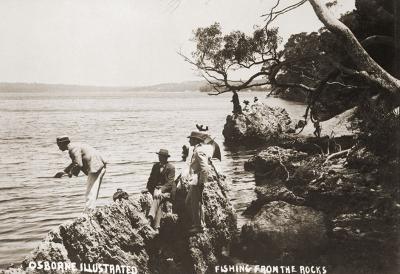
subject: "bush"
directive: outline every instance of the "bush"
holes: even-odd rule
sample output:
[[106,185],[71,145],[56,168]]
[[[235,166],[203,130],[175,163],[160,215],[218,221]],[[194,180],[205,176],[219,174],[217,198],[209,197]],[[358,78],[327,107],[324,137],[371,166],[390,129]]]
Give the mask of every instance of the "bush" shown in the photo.
[[360,140],[365,146],[378,155],[384,155],[390,157],[398,157],[400,145],[399,141],[400,133],[400,122],[399,124],[400,117],[398,112],[398,108],[394,110],[387,107],[382,103],[375,103],[367,102],[360,107],[357,114],[361,121],[359,125],[361,131]]

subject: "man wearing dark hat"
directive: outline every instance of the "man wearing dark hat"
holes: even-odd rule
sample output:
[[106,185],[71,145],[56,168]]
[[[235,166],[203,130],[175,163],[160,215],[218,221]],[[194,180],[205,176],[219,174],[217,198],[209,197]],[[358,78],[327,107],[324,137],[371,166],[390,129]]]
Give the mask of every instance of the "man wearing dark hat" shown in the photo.
[[209,158],[211,158],[209,147],[205,142],[210,136],[201,132],[196,132],[194,131],[188,136],[190,145],[194,147],[190,165],[189,173],[194,175],[190,183],[190,187],[185,202],[187,212],[191,221],[191,228],[188,232],[195,233],[203,232],[205,223],[204,220],[204,214],[202,206],[202,196],[204,185],[208,180],[208,175],[210,171]]
[[86,197],[86,209],[94,209],[103,177],[106,171],[106,163],[98,151],[89,145],[80,143],[71,143],[70,140],[67,136],[57,137],[57,144],[60,150],[64,151],[68,150],[72,163],[62,172],[57,173],[55,177],[59,178],[66,174],[70,177],[73,175],[78,176],[80,171],[87,175],[87,185],[85,197]]
[[169,155],[168,150],[164,149],[160,149],[160,151],[156,153],[158,156],[159,161],[153,165],[152,170],[150,176],[148,180],[147,187],[148,191],[152,194],[153,200],[148,216],[150,218],[152,225],[155,229],[159,229],[162,212],[161,209],[162,204],[166,199],[171,198],[171,193],[174,187],[175,173],[175,168],[172,164],[168,162]]

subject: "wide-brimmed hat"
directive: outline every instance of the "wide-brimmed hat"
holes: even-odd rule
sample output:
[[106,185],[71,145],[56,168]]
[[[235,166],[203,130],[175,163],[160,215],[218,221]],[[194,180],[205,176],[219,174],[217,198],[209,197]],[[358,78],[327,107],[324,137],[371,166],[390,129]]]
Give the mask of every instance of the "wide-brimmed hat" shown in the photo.
[[57,144],[70,143],[70,140],[68,136],[59,136],[61,137],[57,137],[56,140]]
[[209,135],[201,132],[193,131],[192,131],[190,135],[186,137],[188,138],[192,138],[197,139],[201,141],[204,141],[208,136],[209,138]]
[[164,156],[170,157],[168,150],[164,149],[160,149],[158,153],[157,151],[156,154]]

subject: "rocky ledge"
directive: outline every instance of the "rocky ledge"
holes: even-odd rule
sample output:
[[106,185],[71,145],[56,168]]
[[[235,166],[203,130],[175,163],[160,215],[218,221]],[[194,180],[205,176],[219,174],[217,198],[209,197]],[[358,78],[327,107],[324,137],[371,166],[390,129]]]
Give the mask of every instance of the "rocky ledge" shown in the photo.
[[262,143],[262,142],[278,140],[284,138],[285,134],[294,132],[295,126],[285,109],[278,107],[271,107],[262,103],[258,103],[251,106],[250,109],[240,114],[228,115],[226,121],[223,131],[224,138],[226,143],[231,144]]
[[[151,201],[151,195],[146,194],[127,200],[118,201],[108,206],[98,209],[75,220],[71,223],[61,225],[58,229],[51,231],[48,235],[30,255],[23,262],[19,273],[58,273],[58,270],[30,270],[29,266],[40,261],[76,263],[77,267],[83,264],[91,265],[104,264],[133,267],[139,273],[208,273],[213,272],[213,266],[225,258],[231,242],[236,234],[236,215],[226,195],[227,190],[224,176],[213,174],[209,178],[210,182],[205,186],[203,195],[205,218],[207,228],[203,233],[192,235],[187,234],[187,227],[180,209],[177,214],[172,211],[171,203],[166,204],[159,233],[153,230],[146,217]],[[182,206],[187,192],[187,184],[177,192],[177,201],[176,206]],[[75,271],[67,271],[65,273],[72,273]]]
[[265,204],[253,218],[251,221],[242,227],[240,238],[242,245],[244,259],[257,263],[270,264],[294,264],[299,263],[304,265],[308,263],[315,263],[309,258],[316,258],[325,247],[327,242],[327,230],[325,227],[325,215],[321,212],[308,207],[295,205],[282,201],[274,201]]
[[[394,273],[400,268],[398,259],[400,254],[399,242],[400,220],[400,198],[398,184],[398,171],[400,167],[398,158],[392,159],[376,155],[363,146],[355,145],[351,149],[330,155],[307,153],[275,146],[265,149],[249,160],[245,169],[254,171],[258,185],[256,189],[257,197],[245,212],[252,219],[242,229],[239,246],[243,249],[238,252],[249,262],[290,264],[303,263],[323,264],[329,267],[329,273]],[[262,249],[264,256],[259,256]]]
[[223,134],[225,139],[225,143],[229,145],[246,145],[244,146],[264,144],[273,145],[273,144],[305,151],[321,152],[321,147],[328,147],[332,150],[335,146],[339,146],[348,148],[349,144],[353,143],[353,137],[359,133],[357,127],[357,120],[353,117],[358,108],[352,108],[325,121],[320,122],[320,126],[321,130],[320,134],[321,138],[315,138],[313,134],[315,129],[313,123],[309,121],[304,127],[300,126],[304,121],[292,120],[285,109],[278,107],[271,107],[262,103],[252,105],[250,109],[240,114],[228,115],[224,127]]

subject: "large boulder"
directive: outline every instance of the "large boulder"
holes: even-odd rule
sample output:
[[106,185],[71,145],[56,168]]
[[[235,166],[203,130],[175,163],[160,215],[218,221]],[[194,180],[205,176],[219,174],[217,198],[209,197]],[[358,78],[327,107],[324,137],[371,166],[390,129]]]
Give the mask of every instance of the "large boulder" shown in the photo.
[[294,132],[294,125],[285,109],[278,107],[271,107],[261,103],[252,105],[249,111],[245,111],[241,114],[228,115],[224,126],[223,133],[226,143],[240,143],[245,144],[249,142],[262,142],[278,140],[282,138],[288,133]]
[[[162,219],[159,234],[151,228],[146,216],[152,197],[148,194],[126,200],[119,201],[86,214],[70,223],[61,225],[58,229],[52,231],[24,261],[21,268],[30,271],[29,267],[30,263],[42,261],[76,263],[78,271],[81,263],[93,265],[98,264],[108,264],[116,266],[128,266],[136,268],[139,273],[205,273],[212,272],[213,268],[227,254],[222,254],[229,246],[236,234],[236,214],[226,195],[227,189],[225,176],[210,173],[209,181],[204,188],[203,197],[203,204],[207,229],[203,233],[192,235],[187,234],[187,227],[183,217],[171,211],[171,206],[167,206]],[[177,192],[178,205],[182,205],[187,189],[186,185]],[[58,273],[59,270],[33,271],[33,272]],[[180,212],[185,212],[181,208]]]
[[295,169],[302,164],[302,161],[307,157],[306,153],[297,151],[292,149],[286,149],[276,146],[270,146],[251,158],[245,163],[244,167],[246,171],[254,171],[256,179],[256,184],[260,185],[267,184],[278,184],[288,180]]
[[[282,144],[286,142],[300,142],[294,145],[299,147],[304,146],[307,150],[312,150],[312,146],[308,146],[309,143],[324,143],[324,140],[313,140],[315,127],[313,123],[309,121],[304,127],[299,135],[294,134],[301,121],[291,119],[289,115],[285,109],[278,107],[271,107],[261,103],[253,105],[248,111],[245,111],[241,114],[228,115],[224,126],[223,133],[227,144],[277,143]],[[354,144],[353,137],[359,134],[358,126],[359,122],[356,117],[357,108],[355,107],[337,115],[327,120],[320,122],[321,131],[319,136],[331,139],[335,138],[336,143],[344,147],[348,146],[350,142]]]
[[[22,268],[28,268],[32,262],[38,263],[38,261],[76,263],[78,270],[81,264],[105,264],[122,265],[136,267],[140,273],[150,273],[151,266],[148,263],[150,258],[145,246],[153,241],[156,235],[155,231],[151,227],[145,216],[145,207],[149,205],[149,200],[147,195],[137,200],[122,200],[99,209],[91,213],[85,213],[79,218],[70,223],[60,225],[56,230],[50,232],[48,235],[39,245],[22,263]],[[57,273],[57,270],[47,270],[42,273]],[[146,201],[144,206],[142,206],[142,200]]]
[[271,264],[272,262],[291,263],[301,262],[304,263],[320,252],[326,243],[326,237],[325,218],[323,213],[304,206],[292,205],[282,201],[274,201],[263,206],[259,212],[245,225],[242,228],[240,239],[242,245],[244,257],[254,259],[259,263]]
[[299,205],[303,204],[304,200],[302,197],[298,196],[288,189],[286,185],[289,182],[295,171],[298,167],[305,164],[305,160],[308,156],[306,153],[297,151],[292,149],[287,149],[276,146],[270,146],[248,160],[244,166],[246,171],[254,171],[256,184],[255,191],[257,195],[257,199],[251,202],[251,203],[244,212],[243,215],[253,216],[260,211],[263,205],[273,201],[284,201],[295,205]]

